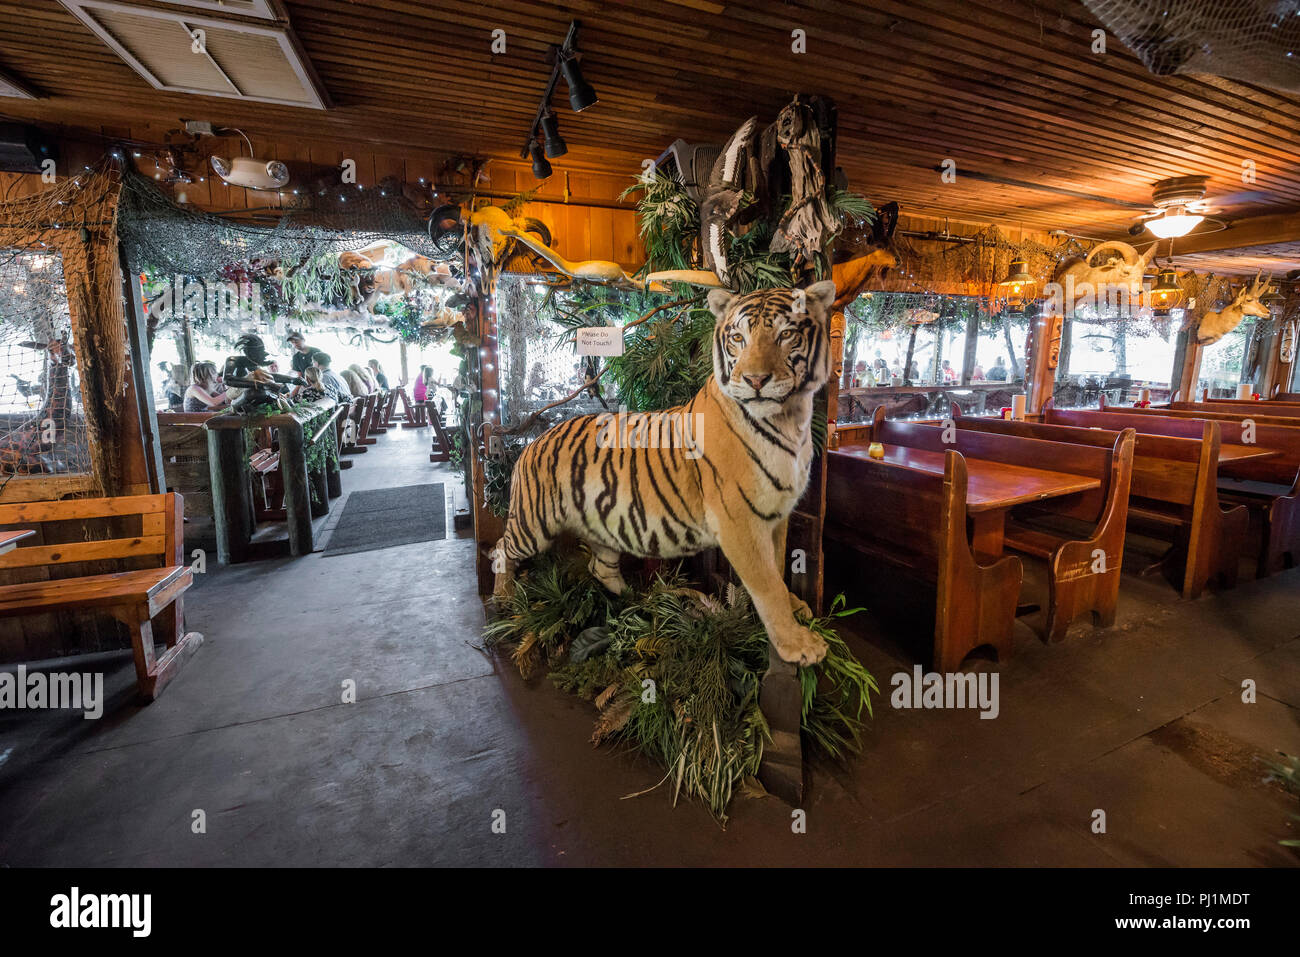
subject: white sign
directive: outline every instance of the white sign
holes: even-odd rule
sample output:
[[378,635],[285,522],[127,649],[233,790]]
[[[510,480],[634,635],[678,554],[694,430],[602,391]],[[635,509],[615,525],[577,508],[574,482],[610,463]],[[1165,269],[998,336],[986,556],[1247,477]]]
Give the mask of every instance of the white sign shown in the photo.
[[621,356],[623,352],[622,328],[612,327],[590,327],[578,329],[576,341],[578,356]]

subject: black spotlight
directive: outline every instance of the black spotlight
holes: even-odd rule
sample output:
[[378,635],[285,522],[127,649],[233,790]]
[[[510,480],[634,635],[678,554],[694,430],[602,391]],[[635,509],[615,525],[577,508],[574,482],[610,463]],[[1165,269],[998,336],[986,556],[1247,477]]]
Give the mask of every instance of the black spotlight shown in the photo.
[[545,155],[550,158],[557,158],[567,154],[567,145],[559,133],[558,120],[553,112],[547,111],[540,120],[540,126],[545,142]]
[[569,96],[571,107],[575,112],[581,112],[598,102],[597,94],[591,86],[585,81],[577,57],[570,55],[561,59],[560,68],[569,89]]
[[530,148],[530,153],[532,160],[532,171],[534,176],[538,179],[544,179],[548,177],[552,174],[552,168],[546,157],[541,143],[534,141]]

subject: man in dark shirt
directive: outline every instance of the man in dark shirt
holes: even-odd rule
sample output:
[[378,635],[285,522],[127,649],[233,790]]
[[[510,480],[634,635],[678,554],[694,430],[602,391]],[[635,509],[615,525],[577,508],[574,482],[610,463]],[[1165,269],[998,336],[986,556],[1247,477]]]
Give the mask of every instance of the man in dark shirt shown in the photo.
[[292,332],[285,341],[292,346],[295,351],[291,362],[294,373],[300,376],[312,363],[312,356],[317,350],[306,344],[303,334],[299,332]]

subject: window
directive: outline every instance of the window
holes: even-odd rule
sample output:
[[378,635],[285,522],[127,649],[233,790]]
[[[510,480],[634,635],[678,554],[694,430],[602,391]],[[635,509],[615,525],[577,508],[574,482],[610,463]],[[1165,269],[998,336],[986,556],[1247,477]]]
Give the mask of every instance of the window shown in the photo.
[[1134,404],[1147,389],[1152,401],[1168,401],[1173,381],[1178,329],[1182,321],[1182,310],[1171,310],[1167,316],[1157,316],[1148,308],[1137,309],[1128,316],[1117,315],[1103,316],[1084,306],[1075,316],[1064,319],[1054,392],[1055,406],[1063,408],[1095,407],[1103,396],[1109,405]]
[[90,469],[89,437],[83,407],[61,256],[47,251],[0,249],[0,312],[6,319],[0,327],[0,489],[16,476],[89,473]]
[[1010,396],[1024,390],[1024,343],[1030,323],[1024,317],[1005,312],[990,312],[987,300],[975,297],[896,293],[881,293],[860,297],[846,309],[843,375],[837,421],[844,423],[868,420],[877,406],[884,405],[890,418],[945,415],[955,401],[968,414],[995,414],[1011,403]]
[[1262,322],[1252,317],[1247,317],[1234,329],[1216,342],[1203,348],[1196,392],[1190,399],[1198,399],[1207,389],[1209,398],[1236,398],[1241,383],[1254,383],[1258,375],[1260,362],[1260,346],[1267,341],[1268,320]]

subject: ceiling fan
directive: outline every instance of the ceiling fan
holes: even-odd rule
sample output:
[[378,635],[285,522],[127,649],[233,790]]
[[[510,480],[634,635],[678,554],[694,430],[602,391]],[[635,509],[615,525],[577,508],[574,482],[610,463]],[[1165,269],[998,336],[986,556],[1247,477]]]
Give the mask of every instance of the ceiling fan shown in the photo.
[[1207,219],[1219,223],[1221,228],[1227,224],[1213,216],[1226,207],[1267,198],[1269,194],[1256,191],[1244,191],[1206,199],[1205,195],[1209,177],[1204,175],[1192,175],[1164,179],[1154,183],[1152,191],[1152,206],[1129,227],[1130,235],[1136,236],[1147,230],[1162,240],[1184,236]]

